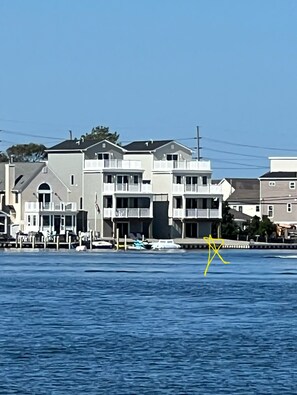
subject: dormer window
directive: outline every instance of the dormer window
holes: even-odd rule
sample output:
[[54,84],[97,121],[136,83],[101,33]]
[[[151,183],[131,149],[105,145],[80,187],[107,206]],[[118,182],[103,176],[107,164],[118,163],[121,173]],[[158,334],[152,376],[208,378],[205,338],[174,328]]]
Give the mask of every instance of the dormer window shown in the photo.
[[110,158],[110,153],[106,153],[102,152],[101,153],[97,153],[97,159],[100,160],[109,160]]
[[167,154],[166,158],[167,158],[168,161],[177,161],[178,159],[178,154]]

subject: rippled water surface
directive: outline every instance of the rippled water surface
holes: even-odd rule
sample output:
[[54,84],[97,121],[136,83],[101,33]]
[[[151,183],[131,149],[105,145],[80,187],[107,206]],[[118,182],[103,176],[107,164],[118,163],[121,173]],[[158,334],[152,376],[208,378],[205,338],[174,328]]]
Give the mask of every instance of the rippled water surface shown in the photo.
[[237,394],[296,394],[297,379],[297,254],[283,251],[224,250],[221,255],[231,263],[226,266],[215,257],[205,278],[203,272],[207,262],[207,252],[176,252],[172,253],[132,252],[85,253],[61,252],[0,252],[0,394]]

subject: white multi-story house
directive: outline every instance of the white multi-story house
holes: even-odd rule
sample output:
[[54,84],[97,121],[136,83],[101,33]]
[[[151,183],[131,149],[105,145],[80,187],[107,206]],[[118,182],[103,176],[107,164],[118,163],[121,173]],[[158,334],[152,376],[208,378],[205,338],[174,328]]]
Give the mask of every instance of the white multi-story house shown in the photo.
[[144,170],[144,181],[151,185],[154,197],[154,212],[153,229],[154,237],[201,237],[211,234],[214,222],[221,218],[222,208],[222,195],[220,186],[211,185],[211,168],[210,161],[198,161],[192,159],[192,151],[187,147],[173,140],[154,141],[150,140],[133,142],[123,147],[126,151],[125,157],[140,161]]

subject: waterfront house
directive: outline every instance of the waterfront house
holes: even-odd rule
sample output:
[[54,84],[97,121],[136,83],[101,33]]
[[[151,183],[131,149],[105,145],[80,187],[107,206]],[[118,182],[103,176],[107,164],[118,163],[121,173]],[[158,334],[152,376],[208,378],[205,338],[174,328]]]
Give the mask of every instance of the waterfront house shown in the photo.
[[125,157],[126,150],[122,147],[105,140],[101,141],[89,140],[67,140],[47,150],[48,166],[58,172],[59,176],[71,191],[71,198],[77,202],[80,215],[82,219],[80,229],[84,231],[93,230],[101,236],[108,237],[115,236],[117,228],[121,237],[134,233],[140,233],[147,237],[152,237],[153,197],[151,186],[146,183],[143,178],[144,171],[139,160],[130,160]]
[[105,140],[66,140],[52,147],[47,150],[47,161],[39,163],[10,163],[4,165],[4,187],[6,220],[10,218],[14,231],[33,232],[41,232],[45,234],[64,234],[71,230],[76,233],[93,230],[102,237],[114,237],[118,229],[120,237],[138,235],[149,238],[202,237],[212,233],[214,225],[222,214],[222,199],[221,186],[211,184],[211,163],[206,160],[197,161],[192,158],[192,151],[187,147],[173,140],[147,141],[136,141],[122,147]]
[[34,163],[23,162],[19,163],[10,162],[1,164],[4,169],[5,181],[3,209],[11,221],[9,233],[14,237],[18,231],[25,233],[40,231],[46,235],[55,234],[65,234],[67,230],[76,231],[76,204],[69,202],[67,188],[61,181],[57,175],[47,166],[46,162]]
[[211,234],[214,222],[222,217],[222,195],[220,186],[210,184],[212,174],[210,161],[206,160],[197,161],[192,158],[192,150],[174,140],[144,140],[133,142],[123,147],[126,151],[124,157],[140,161],[144,170],[143,177],[145,183],[152,186],[154,218],[153,223],[153,234],[155,238],[202,237]]
[[223,200],[227,202],[230,208],[237,211],[252,217],[256,216],[261,217],[260,202],[260,183],[258,179],[254,178],[223,178],[219,183],[222,189],[223,196]]
[[259,178],[260,182],[260,187],[261,209],[262,215],[267,215],[270,220],[278,225],[280,229],[295,230],[297,226],[297,157],[270,157],[270,171],[264,174]]

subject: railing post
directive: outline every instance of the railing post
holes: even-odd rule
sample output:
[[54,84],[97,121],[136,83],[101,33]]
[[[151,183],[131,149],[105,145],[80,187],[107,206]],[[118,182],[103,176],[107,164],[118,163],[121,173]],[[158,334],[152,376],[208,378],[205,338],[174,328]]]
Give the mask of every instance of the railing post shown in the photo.
[[116,228],[116,247],[117,245],[116,249],[119,250],[119,228]]

